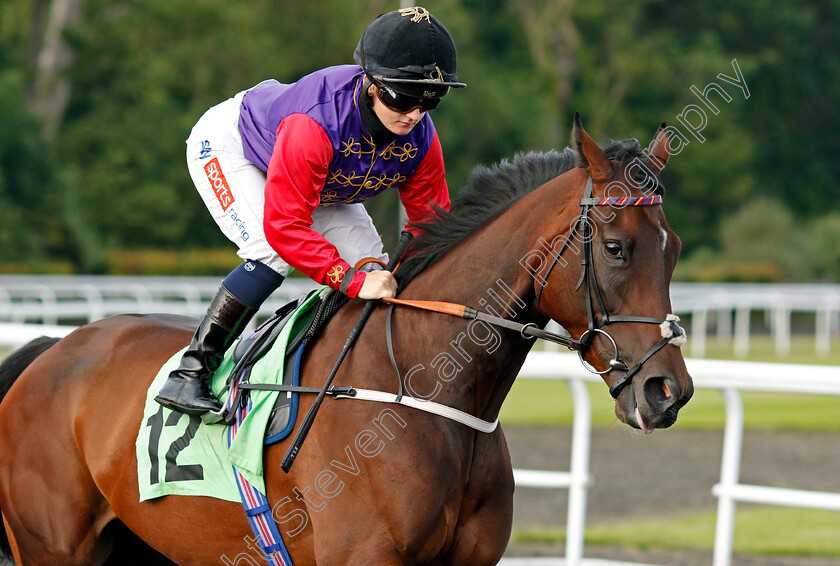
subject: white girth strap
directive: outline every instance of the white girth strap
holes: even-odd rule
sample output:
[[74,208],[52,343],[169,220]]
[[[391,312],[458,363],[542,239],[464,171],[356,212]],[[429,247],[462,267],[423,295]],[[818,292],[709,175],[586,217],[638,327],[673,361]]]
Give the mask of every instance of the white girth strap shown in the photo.
[[334,399],[352,399],[391,403],[395,403],[444,417],[458,422],[481,432],[488,433],[493,432],[498,426],[498,418],[493,422],[485,421],[457,409],[434,402],[419,399],[404,395],[398,402],[396,394],[379,391],[354,388],[355,395],[336,394]]

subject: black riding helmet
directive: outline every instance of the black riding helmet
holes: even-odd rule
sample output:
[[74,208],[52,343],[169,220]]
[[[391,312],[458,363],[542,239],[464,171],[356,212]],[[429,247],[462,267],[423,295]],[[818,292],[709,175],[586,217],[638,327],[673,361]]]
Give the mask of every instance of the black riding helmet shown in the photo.
[[458,81],[456,76],[457,60],[455,45],[447,29],[423,7],[414,7],[393,11],[379,16],[364,31],[354,53],[354,58],[372,81],[384,84],[403,94],[419,98],[439,98],[445,95],[451,86],[458,88],[468,86]]

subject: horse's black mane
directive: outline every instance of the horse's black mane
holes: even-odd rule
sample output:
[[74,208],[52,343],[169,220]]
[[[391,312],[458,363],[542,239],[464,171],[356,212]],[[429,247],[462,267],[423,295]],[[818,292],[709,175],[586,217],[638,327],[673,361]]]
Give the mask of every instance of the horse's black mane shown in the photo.
[[[445,254],[452,248],[507,209],[515,202],[552,179],[576,166],[578,155],[573,149],[567,147],[564,151],[532,152],[515,155],[512,160],[504,160],[492,167],[476,166],[449,212],[437,208],[430,220],[415,225],[423,232],[411,242],[407,259],[403,260],[396,274],[401,289],[416,275]],[[644,162],[647,157],[636,139],[631,138],[611,143],[604,151],[610,160],[628,164],[637,158]],[[656,194],[662,194],[664,189],[657,179],[653,189]],[[639,180],[643,180],[646,174],[639,168],[634,168]]]

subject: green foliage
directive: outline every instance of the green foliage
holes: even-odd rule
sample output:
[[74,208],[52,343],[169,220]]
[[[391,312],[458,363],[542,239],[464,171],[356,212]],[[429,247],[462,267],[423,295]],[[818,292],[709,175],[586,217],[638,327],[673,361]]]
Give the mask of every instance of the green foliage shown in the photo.
[[722,222],[720,232],[721,240],[720,245],[723,256],[731,262],[747,262],[758,259],[775,264],[785,279],[790,279],[805,269],[804,257],[800,250],[805,248],[805,237],[795,224],[793,214],[780,202],[763,198],[758,198],[747,203],[734,215],[727,218]]
[[[625,4],[599,0],[562,4],[536,0],[436,0],[427,5],[451,30],[459,50],[459,75],[470,88],[452,92],[433,116],[444,147],[450,189],[454,196],[476,164],[488,164],[520,152],[566,145],[575,109],[581,112],[586,129],[595,137],[637,137],[646,146],[661,121],[682,130],[688,142],[663,173],[668,219],[683,241],[689,277],[698,279],[775,280],[839,278],[837,221],[820,217],[840,210],[840,109],[840,72],[836,46],[840,44],[840,1],[816,0],[805,5],[793,0],[713,0],[701,4],[645,0]],[[216,248],[227,245],[195,193],[185,167],[183,142],[196,120],[209,107],[269,77],[288,83],[322,66],[352,62],[352,53],[361,31],[375,15],[399,6],[394,0],[299,2],[280,0],[203,1],[167,0],[87,0],[81,20],[63,33],[74,60],[69,70],[70,95],[55,141],[45,142],[29,97],[38,71],[38,51],[52,0],[6,0],[0,12],[0,261],[25,261],[30,258],[69,260],[81,271],[106,271],[110,250]],[[737,245],[726,236],[741,205],[759,196],[786,208],[796,224],[785,228],[793,239],[773,240],[785,227],[773,224],[774,233],[736,229]],[[701,89],[713,82],[723,87],[732,101],[710,94],[720,113],[708,111],[703,143],[692,136],[679,119],[689,105],[705,108],[689,87]],[[371,201],[372,214],[386,240],[396,233],[396,197],[392,195]],[[736,58],[750,90],[750,98],[718,75],[733,76],[732,60]]]
[[808,244],[803,250],[809,261],[816,271],[816,278],[828,281],[840,281],[840,212],[835,212],[828,215],[815,219],[809,227],[809,239]]
[[29,1],[19,0],[7,0],[0,4],[0,69],[15,68],[19,71],[24,69],[26,64],[28,37],[30,30],[27,25],[34,9]]
[[234,254],[232,248],[224,248],[205,250],[190,250],[179,252],[157,249],[133,250],[122,250],[112,249],[105,254],[104,263],[104,272],[109,275],[151,275],[196,276],[213,275],[221,277],[226,275],[236,267],[242,261]]
[[22,103],[24,84],[22,73],[18,70],[0,68],[0,261],[38,261],[50,254],[60,254],[66,251],[63,240],[66,236],[59,221],[58,203],[60,192],[60,183],[56,176],[50,148],[39,135],[40,125]]
[[705,282],[758,283],[775,283],[783,280],[783,275],[778,265],[774,262],[757,258],[746,261],[736,261],[722,257],[720,251],[712,248],[704,247],[679,262],[675,271],[673,279],[677,281]]
[[718,245],[701,248],[679,264],[675,274],[675,279],[696,281],[763,282],[798,281],[812,279],[837,280],[840,275],[840,214],[836,213],[819,218],[809,224],[796,218],[791,210],[779,200],[760,197],[749,201],[732,215],[724,219],[716,236]]

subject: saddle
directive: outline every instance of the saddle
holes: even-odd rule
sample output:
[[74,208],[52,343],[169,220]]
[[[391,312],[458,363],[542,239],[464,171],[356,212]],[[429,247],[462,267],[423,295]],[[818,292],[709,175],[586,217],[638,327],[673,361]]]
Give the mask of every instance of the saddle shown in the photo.
[[[278,396],[272,409],[265,435],[265,446],[277,442],[288,436],[293,428],[297,415],[298,397],[299,393],[319,393],[321,388],[301,387],[299,378],[301,363],[306,346],[314,339],[327,322],[349,299],[346,295],[331,289],[316,289],[281,307],[249,336],[242,338],[234,349],[232,358],[235,365],[228,378],[227,389],[236,392],[233,401],[226,406],[227,412],[222,420],[227,424],[233,424],[235,412],[248,401],[248,392],[253,389],[276,390],[287,394]],[[252,366],[274,347],[284,347],[276,343],[278,337],[292,318],[295,324],[285,346],[285,360],[282,380],[276,385],[248,383]],[[307,303],[311,303],[305,312],[295,315],[296,311]],[[320,295],[313,303],[309,299],[315,294]]]

